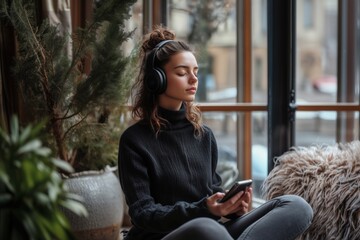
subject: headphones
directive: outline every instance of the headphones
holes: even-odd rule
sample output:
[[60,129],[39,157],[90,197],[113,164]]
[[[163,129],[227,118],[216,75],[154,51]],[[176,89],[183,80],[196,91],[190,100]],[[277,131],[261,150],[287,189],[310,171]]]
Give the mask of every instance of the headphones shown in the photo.
[[167,43],[175,40],[164,40],[157,44],[153,50],[152,50],[147,58],[146,63],[146,67],[147,71],[145,74],[145,83],[146,87],[149,91],[155,95],[163,94],[162,93],[166,91],[167,83],[166,75],[165,73],[160,67],[156,66],[156,62],[157,58],[156,55],[158,50]]

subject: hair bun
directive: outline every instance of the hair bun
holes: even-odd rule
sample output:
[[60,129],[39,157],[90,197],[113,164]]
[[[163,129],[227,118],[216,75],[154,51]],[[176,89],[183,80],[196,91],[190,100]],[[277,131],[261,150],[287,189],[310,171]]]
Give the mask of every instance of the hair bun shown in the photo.
[[142,50],[145,52],[150,51],[155,48],[156,45],[161,42],[165,40],[173,40],[175,39],[175,35],[173,32],[166,28],[162,27],[156,27],[153,31],[146,35],[144,41],[142,45]]

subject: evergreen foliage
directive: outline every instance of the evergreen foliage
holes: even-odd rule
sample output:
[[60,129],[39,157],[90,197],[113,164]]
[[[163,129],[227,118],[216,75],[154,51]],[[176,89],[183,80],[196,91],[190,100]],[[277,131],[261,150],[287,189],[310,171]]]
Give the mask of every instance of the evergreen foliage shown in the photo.
[[[54,26],[46,19],[39,23],[36,13],[35,1],[17,0],[9,1],[1,0],[0,16],[8,22],[15,30],[18,43],[18,51],[16,60],[13,68],[15,77],[21,87],[26,106],[34,121],[47,119],[47,142],[60,158],[72,164],[76,171],[86,170],[103,167],[110,162],[116,163],[116,148],[121,130],[120,117],[121,107],[125,102],[128,96],[130,81],[134,72],[130,64],[134,55],[126,56],[120,47],[132,36],[133,31],[127,31],[125,27],[125,21],[130,18],[130,8],[137,0],[109,0],[93,1],[93,15],[84,28],[75,29],[72,33],[63,31],[60,25]],[[86,65],[90,63],[90,71],[86,71]]]

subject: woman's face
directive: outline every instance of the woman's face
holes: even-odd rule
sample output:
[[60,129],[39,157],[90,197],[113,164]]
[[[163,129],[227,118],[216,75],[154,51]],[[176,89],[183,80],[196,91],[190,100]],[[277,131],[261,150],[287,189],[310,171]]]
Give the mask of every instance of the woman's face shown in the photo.
[[198,65],[195,57],[192,52],[184,51],[171,56],[170,61],[164,66],[164,70],[167,78],[167,86],[166,91],[159,96],[159,105],[165,109],[174,110],[179,110],[183,101],[194,101],[198,85],[197,72],[198,74]]

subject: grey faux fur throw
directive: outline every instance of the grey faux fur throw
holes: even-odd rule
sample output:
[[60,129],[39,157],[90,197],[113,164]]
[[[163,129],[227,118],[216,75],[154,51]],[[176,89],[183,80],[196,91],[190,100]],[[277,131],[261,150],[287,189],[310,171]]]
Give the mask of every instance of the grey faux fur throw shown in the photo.
[[316,240],[360,240],[360,141],[356,141],[346,144],[339,144],[332,146],[322,146],[300,147],[295,148],[279,157],[275,161],[275,166],[263,184],[264,199],[270,199],[277,196],[285,194],[295,194],[303,197],[312,206],[314,213],[313,223],[305,233],[297,239]]

